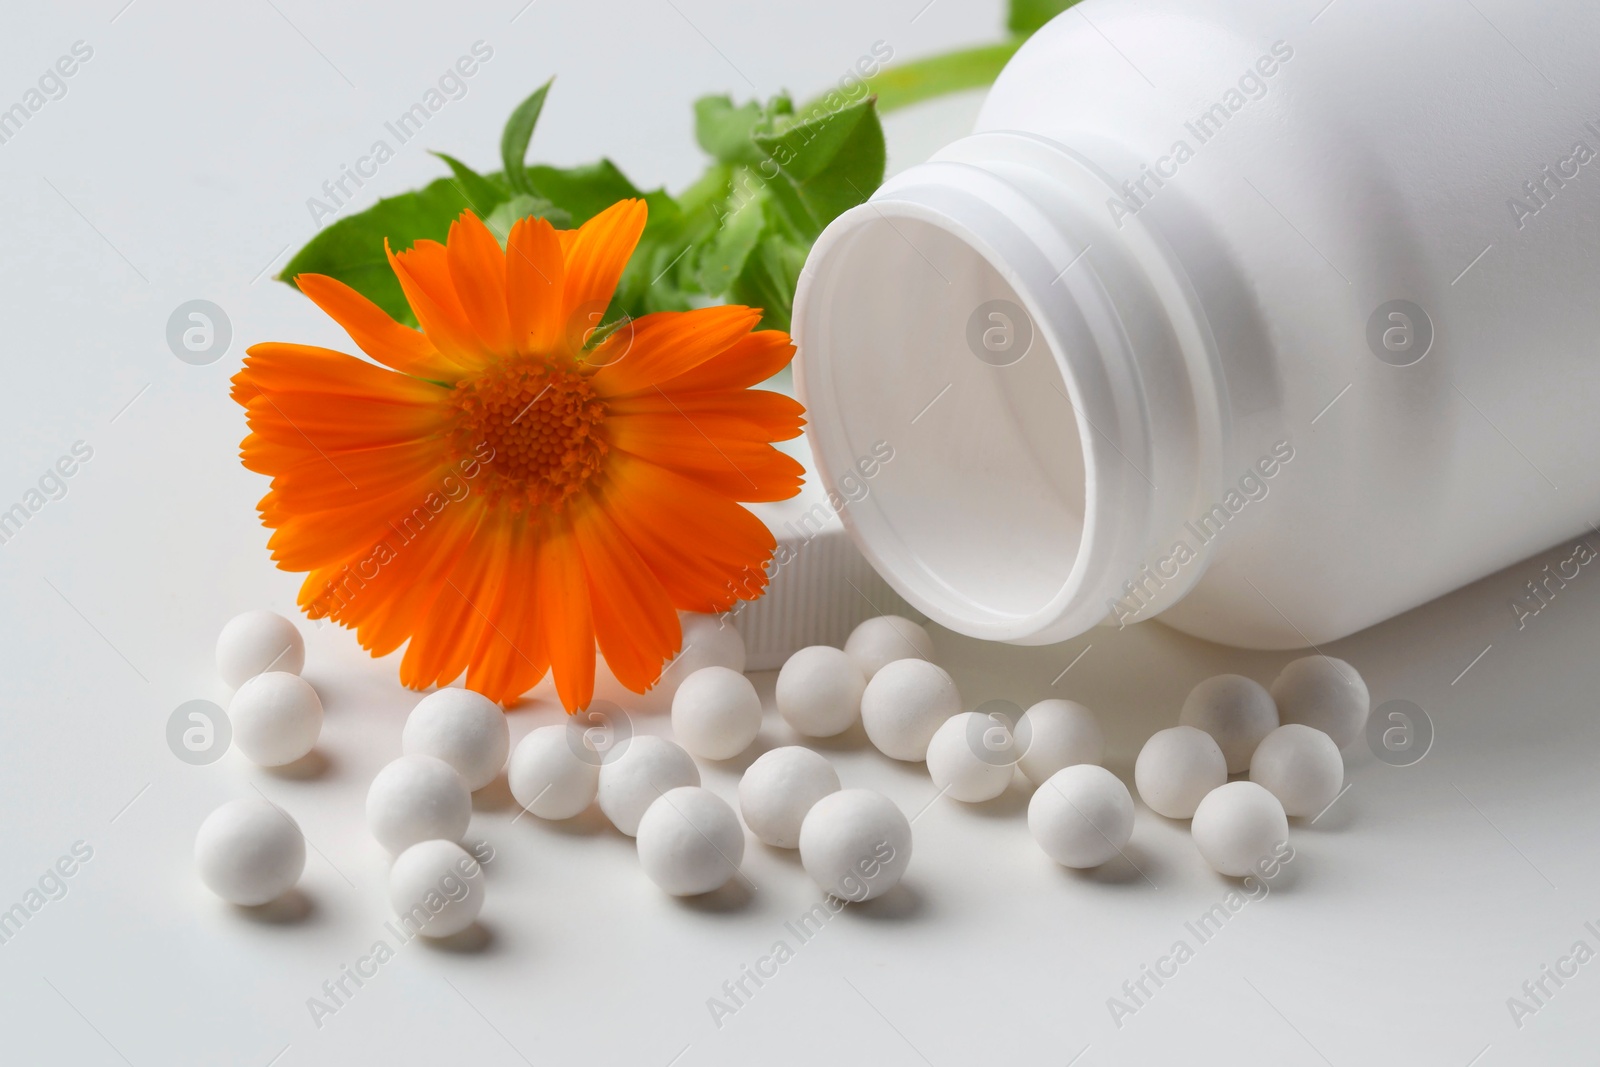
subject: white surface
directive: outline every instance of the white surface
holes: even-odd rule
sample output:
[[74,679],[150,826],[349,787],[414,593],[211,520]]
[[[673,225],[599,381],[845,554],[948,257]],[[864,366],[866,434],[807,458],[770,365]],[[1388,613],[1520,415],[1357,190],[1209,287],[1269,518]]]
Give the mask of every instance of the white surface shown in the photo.
[[[524,817],[497,784],[479,794],[468,838],[493,844],[477,952],[408,942],[317,1029],[305,1002],[388,937],[387,857],[364,827],[362,799],[419,696],[396,685],[396,659],[373,663],[345,631],[308,625],[306,670],[327,708],[318,766],[273,773],[231,755],[201,768],[174,759],[163,734],[172,709],[195,696],[226,702],[211,650],[223,622],[256,606],[293,614],[297,579],[271,568],[252,508],[266,487],[234,458],[244,421],[224,393],[246,342],[271,338],[344,345],[343,335],[300,296],[258,274],[310,235],[304,201],[477,38],[493,40],[497,59],[430,126],[427,143],[490,167],[505,112],[551,70],[561,74],[535,146],[539,157],[574,162],[608,152],[635,178],[680,186],[695,174],[687,105],[696,92],[749,89],[669,5],[540,1],[510,25],[519,3],[428,5],[389,15],[273,0],[359,87],[348,87],[268,4],[193,5],[119,0],[79,8],[12,5],[0,48],[7,101],[80,37],[97,55],[0,155],[7,388],[0,392],[0,500],[15,501],[78,439],[95,455],[0,554],[0,601],[7,611],[0,694],[0,907],[19,902],[81,840],[92,855],[0,950],[4,1061],[93,1067],[424,1063],[855,1064],[1067,1064],[1203,1063],[1360,1064],[1573,1063],[1592,1059],[1600,974],[1589,964],[1518,1030],[1505,1000],[1570,949],[1596,915],[1600,581],[1585,570],[1519,631],[1509,603],[1559,550],[1324,650],[1360,668],[1378,703],[1405,697],[1427,709],[1439,735],[1426,759],[1405,769],[1379,763],[1359,741],[1347,754],[1349,790],[1314,826],[1292,828],[1297,858],[1118,1030],[1105,1004],[1234,887],[1204,868],[1184,827],[1139,810],[1128,858],[1086,875],[1060,870],[1029,839],[1018,789],[985,806],[936,803],[924,768],[883,759],[854,731],[824,745],[847,786],[879,788],[915,817],[915,859],[896,893],[833,918],[803,945],[785,929],[818,900],[794,855],[751,844],[742,870],[758,888],[703,901],[668,900],[639,871],[634,846],[591,811],[568,825]],[[1107,764],[1125,780],[1144,737],[1172,722],[1190,685],[1227,670],[1268,682],[1292,655],[1230,651],[1145,624],[1041,649],[983,646],[936,630],[937,651],[970,701],[1068,696],[1096,709],[1107,736]],[[904,57],[989,37],[998,21],[994,4],[897,4],[826,1],[791,6],[781,35],[768,28],[779,6],[673,0],[761,88],[817,88],[883,37]],[[308,835],[304,914],[258,922],[217,901],[196,879],[189,854],[198,824],[220,802],[260,791],[289,810]],[[162,338],[172,308],[204,295],[233,316],[235,348],[209,368],[179,364]],[[797,951],[719,1030],[705,1004],[783,937]],[[1317,22],[1384,41],[1382,4],[1341,0]],[[384,189],[403,189],[441,171],[415,144],[381,172]],[[510,713],[514,739],[562,715],[547,698]],[[772,710],[769,674],[761,748],[795,740]],[[732,800],[740,767],[705,767],[705,785]],[[146,275],[147,284],[44,182],[48,179]],[[1476,0],[1519,45],[1514,7]],[[1507,46],[1480,24],[1482,48]]]

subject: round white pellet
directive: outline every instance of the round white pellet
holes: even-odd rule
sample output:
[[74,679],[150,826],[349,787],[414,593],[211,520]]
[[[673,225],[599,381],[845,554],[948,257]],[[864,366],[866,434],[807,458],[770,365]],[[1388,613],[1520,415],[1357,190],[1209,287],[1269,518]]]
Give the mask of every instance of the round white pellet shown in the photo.
[[533,730],[519,742],[510,760],[507,774],[509,787],[514,797],[527,811],[541,818],[555,820],[570,818],[582,812],[596,799],[601,759],[597,754],[574,743],[575,733],[569,725],[548,725]]
[[840,778],[832,765],[822,754],[800,746],[787,746],[768,751],[755,760],[744,773],[738,788],[740,809],[746,824],[759,840],[770,846],[792,849],[798,847],[800,831],[805,816],[816,802],[841,788]]
[[1347,662],[1333,657],[1314,655],[1296,659],[1285,666],[1271,687],[1271,694],[1277,704],[1281,722],[1306,725],[1325,732],[1341,750],[1345,748],[1362,735],[1370,710],[1370,694],[1367,686],[1359,673]]
[[295,885],[304,870],[306,847],[300,827],[285,811],[261,798],[247,798],[226,803],[212,812],[200,826],[195,840],[194,859],[201,879],[214,893],[233,904],[258,906],[275,899]]
[[1187,696],[1179,716],[1180,723],[1198,728],[1211,735],[1223,751],[1230,775],[1248,770],[1251,756],[1259,742],[1279,724],[1277,707],[1268,691],[1257,682],[1240,675],[1224,674],[1207,679],[1196,685]]
[[651,735],[635,735],[620,745],[620,750],[608,755],[600,767],[597,790],[597,800],[600,808],[618,830],[629,836],[635,836],[641,818],[650,805],[663,793],[675,788],[700,785],[699,771],[689,753],[673,742]]
[[1103,735],[1094,713],[1082,704],[1062,699],[1048,699],[1036,703],[1024,712],[1014,731],[1021,754],[1018,764],[1024,775],[1035,785],[1041,784],[1060,770],[1076,764],[1100,764],[1104,753]]
[[685,613],[680,616],[682,639],[679,653],[662,675],[657,688],[670,695],[690,676],[705,667],[719,666],[743,673],[746,661],[746,651],[743,637],[730,621],[719,615],[711,614]]
[[731,806],[710,791],[695,785],[670,789],[651,803],[638,823],[636,838],[640,863],[647,876],[664,891],[675,896],[687,896],[710,892],[726,884],[737,872],[744,850],[744,832]]
[[451,765],[471,792],[490,784],[505,766],[510,746],[509,731],[505,715],[499,706],[480,693],[461,688],[445,688],[428,695],[418,702],[407,718],[402,733],[402,750],[405,754],[433,756]]
[[901,880],[912,856],[912,831],[908,819],[890,799],[870,789],[847,789],[829,794],[816,802],[803,820],[798,842],[803,868],[823,890],[843,900],[858,902],[873,899],[885,893]]
[[1011,732],[1003,718],[974,711],[954,715],[937,728],[926,750],[927,766],[934,785],[943,793],[956,800],[970,803],[989,800],[1000,795],[1011,782],[1016,759],[1016,748]]
[[868,682],[861,701],[862,720],[868,737],[879,750],[892,758],[909,761],[923,761],[932,736],[946,720],[961,710],[960,694],[949,674],[933,663],[920,659],[902,659],[883,666]]
[[1134,821],[1134,804],[1126,786],[1109,770],[1094,764],[1074,764],[1055,773],[1034,792],[1028,808],[1028,828],[1039,845],[1056,863],[1073,868],[1087,868],[1101,865],[1118,854],[1131,838]]
[[1267,736],[1257,748],[1250,765],[1250,780],[1263,786],[1281,802],[1287,815],[1294,817],[1311,817],[1320,814],[1337,797],[1343,782],[1344,771],[1343,760],[1338,747],[1325,732],[1297,723],[1290,723],[1279,727]]
[[1220,786],[1205,797],[1196,810],[1191,826],[1193,839],[1204,860],[1218,873],[1238,877],[1258,872],[1288,838],[1288,824],[1283,806],[1266,788],[1252,781],[1234,781]]
[[861,701],[867,680],[855,659],[841,649],[819,645],[804,648],[791,655],[780,670],[775,687],[775,700],[779,713],[796,732],[807,737],[831,737],[845,731],[859,719]]
[[242,613],[230,620],[219,633],[216,648],[216,661],[219,674],[225,683],[236,688],[249,678],[269,670],[298,674],[304,666],[304,645],[302,635],[291,621],[271,611],[259,610]]
[[711,760],[732,759],[748,748],[759,732],[762,718],[761,702],[752,683],[742,674],[726,667],[712,666],[697,670],[682,682],[673,697],[671,716],[674,738],[692,755]]
[[454,841],[434,839],[412,844],[396,857],[389,873],[389,897],[392,908],[402,923],[427,937],[444,937],[458,933],[470,926],[481,912],[485,896],[481,864]]
[[868,681],[889,662],[910,658],[932,661],[934,653],[933,641],[926,629],[913,621],[900,616],[884,615],[865,620],[854,629],[845,643],[844,650],[857,664]]
[[312,750],[320,734],[323,720],[323,706],[313,687],[297,674],[280,671],[269,671],[246,679],[233,695],[228,708],[234,743],[249,760],[261,766],[281,766],[302,758]]
[[1177,726],[1158,731],[1147,740],[1136,759],[1134,777],[1137,790],[1147,806],[1160,815],[1176,819],[1191,818],[1201,800],[1214,789],[1226,782],[1228,774],[1226,759],[1216,741],[1206,732],[1191,726]]
[[391,853],[399,853],[417,842],[436,839],[458,842],[466,832],[471,816],[471,796],[459,775],[451,765],[436,757],[423,755],[404,755],[387,764],[375,777],[367,794],[366,813],[369,827],[374,837]]

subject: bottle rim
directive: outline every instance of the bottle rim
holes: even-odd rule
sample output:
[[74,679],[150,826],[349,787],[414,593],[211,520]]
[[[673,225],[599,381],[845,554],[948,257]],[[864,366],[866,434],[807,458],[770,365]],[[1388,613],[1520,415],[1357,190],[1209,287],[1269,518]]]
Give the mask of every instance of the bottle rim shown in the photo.
[[[818,476],[842,506],[840,517],[867,559],[905,599],[938,623],[971,636],[1022,643],[1062,641],[1105,620],[1133,582],[1146,591],[1136,616],[1147,617],[1181,597],[1204,570],[1204,559],[1169,581],[1150,581],[1147,563],[1173,521],[1199,494],[1204,446],[1181,339],[1139,256],[1092,225],[1080,193],[1027,160],[1041,150],[1037,137],[990,133],[967,139],[885,184],[872,199],[836,218],[813,247],[795,299],[796,389],[806,406]],[[863,491],[853,456],[885,440],[896,456]],[[1027,333],[1032,345],[1021,354],[985,352],[985,324],[1003,335]]]

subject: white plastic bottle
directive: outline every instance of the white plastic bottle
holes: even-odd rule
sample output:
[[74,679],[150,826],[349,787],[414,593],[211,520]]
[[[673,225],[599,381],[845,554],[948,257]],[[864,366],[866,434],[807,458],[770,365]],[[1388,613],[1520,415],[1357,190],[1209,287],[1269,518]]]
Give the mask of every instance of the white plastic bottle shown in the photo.
[[1384,7],[1380,27],[1362,2],[1254,0],[1086,0],[1037,33],[999,77],[973,134],[892,179],[865,204],[839,217],[815,245],[797,297],[798,382],[821,475],[830,486],[879,440],[896,454],[843,517],[868,559],[907,600],[950,629],[985,638],[1037,644],[1153,616],[1200,637],[1243,646],[1281,649],[1329,641],[1385,619],[1592,527],[1600,512],[1600,37],[1600,8],[1580,1],[1414,0]]

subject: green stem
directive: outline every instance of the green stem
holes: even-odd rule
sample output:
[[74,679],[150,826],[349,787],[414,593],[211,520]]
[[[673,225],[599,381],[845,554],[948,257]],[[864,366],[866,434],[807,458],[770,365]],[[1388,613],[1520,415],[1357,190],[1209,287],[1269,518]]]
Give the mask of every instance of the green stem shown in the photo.
[[877,107],[880,113],[886,113],[941,96],[966,90],[986,87],[994,81],[1001,69],[1024,42],[1021,36],[1008,41],[945,53],[893,66],[866,80],[867,88],[878,96]]

